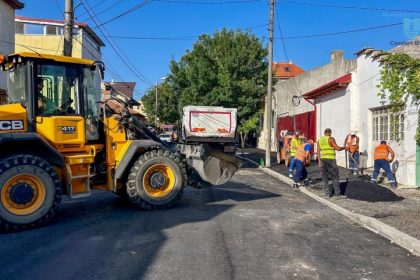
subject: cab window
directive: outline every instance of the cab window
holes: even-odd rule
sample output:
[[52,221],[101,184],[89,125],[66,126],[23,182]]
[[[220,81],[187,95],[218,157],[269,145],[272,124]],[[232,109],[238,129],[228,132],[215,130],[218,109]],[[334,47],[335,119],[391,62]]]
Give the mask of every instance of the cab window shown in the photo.
[[79,81],[80,77],[78,68],[74,67],[55,65],[44,65],[37,65],[37,73],[35,83],[35,90],[37,93],[37,97],[36,104],[39,115],[79,115],[78,103]]
[[83,85],[84,113],[86,129],[86,137],[88,141],[97,140],[99,139],[99,132],[100,110],[98,104],[99,99],[100,101],[101,90],[100,86],[101,82],[100,76],[97,69],[93,71],[89,68],[83,68]]

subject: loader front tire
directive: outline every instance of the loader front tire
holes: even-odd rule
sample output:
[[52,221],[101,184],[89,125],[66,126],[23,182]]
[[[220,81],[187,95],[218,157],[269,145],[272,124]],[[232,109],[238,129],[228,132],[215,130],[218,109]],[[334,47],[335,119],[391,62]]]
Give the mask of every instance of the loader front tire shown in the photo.
[[25,154],[19,154],[0,160],[0,231],[12,231],[45,225],[52,219],[61,200],[61,184],[58,176],[53,167],[46,161],[36,156]]
[[130,201],[139,207],[144,210],[163,209],[170,208],[179,200],[182,195],[184,186],[187,179],[186,172],[186,168],[178,155],[166,150],[151,150],[141,155],[133,165],[130,171],[127,184],[127,191]]

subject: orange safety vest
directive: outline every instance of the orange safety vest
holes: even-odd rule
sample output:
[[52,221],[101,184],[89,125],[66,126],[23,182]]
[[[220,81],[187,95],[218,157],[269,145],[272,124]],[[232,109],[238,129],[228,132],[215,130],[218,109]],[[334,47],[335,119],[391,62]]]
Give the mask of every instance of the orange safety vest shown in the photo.
[[300,145],[296,152],[295,159],[299,160],[305,163],[306,159],[306,151],[304,150],[306,143],[304,144]]
[[387,160],[390,158],[388,157],[389,153],[388,146],[385,144],[381,144],[377,146],[376,146],[374,150],[374,160],[380,160],[382,159]]
[[351,153],[354,153],[359,151],[359,148],[357,142],[358,138],[356,135],[353,139],[350,134],[349,134],[346,139],[346,144],[349,149]]

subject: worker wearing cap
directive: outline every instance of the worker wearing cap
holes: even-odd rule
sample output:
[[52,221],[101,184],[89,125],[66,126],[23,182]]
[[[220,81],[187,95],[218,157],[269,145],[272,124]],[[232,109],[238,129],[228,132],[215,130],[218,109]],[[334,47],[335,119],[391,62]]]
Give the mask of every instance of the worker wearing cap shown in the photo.
[[351,174],[358,173],[359,159],[359,142],[360,140],[355,131],[351,131],[351,133],[347,135],[344,145],[349,154],[348,161],[349,171],[350,169]]
[[294,161],[295,163],[295,168],[296,170],[293,178],[295,183],[295,187],[299,187],[299,183],[304,180],[307,179],[307,171],[305,166],[306,162],[310,161],[310,152],[314,143],[312,140],[308,140],[308,141],[300,146],[297,151],[295,157]]
[[290,160],[290,164],[288,172],[289,172],[289,177],[293,178],[293,170],[295,165],[294,160],[296,153],[299,147],[303,144],[304,144],[303,139],[299,138],[300,134],[297,130],[295,133],[295,137],[291,139],[290,144],[290,156],[291,156]]
[[392,150],[390,146],[388,146],[386,141],[381,141],[379,145],[375,147],[374,152],[374,167],[373,174],[371,179],[373,183],[377,183],[377,179],[379,172],[381,168],[385,171],[388,181],[391,185],[392,188],[396,188],[397,184],[393,172],[391,171],[390,164],[394,159],[395,155],[394,151]]
[[[339,184],[339,172],[338,167],[336,161],[336,151],[340,151],[345,149],[345,147],[339,147],[336,143],[335,139],[331,136],[333,131],[329,128],[324,130],[324,135],[318,140],[317,151],[317,155],[319,163],[322,173],[322,179],[324,184],[324,188],[325,196],[329,198],[332,194],[334,188],[334,193],[337,198],[345,198],[343,195],[342,197]],[[328,185],[329,178],[333,180],[333,188]]]

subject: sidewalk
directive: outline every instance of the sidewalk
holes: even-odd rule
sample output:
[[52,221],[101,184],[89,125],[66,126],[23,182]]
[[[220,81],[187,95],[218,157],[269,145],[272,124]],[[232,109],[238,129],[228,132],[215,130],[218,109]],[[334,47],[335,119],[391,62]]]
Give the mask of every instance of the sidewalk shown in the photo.
[[[362,177],[350,175],[346,190],[347,199],[342,200],[330,199],[330,201],[352,212],[375,218],[415,238],[420,239],[420,190],[414,189],[398,189],[394,190],[383,186],[370,183],[370,176],[364,176]],[[307,168],[309,177],[313,182],[307,189],[320,196],[323,194],[321,177],[318,165],[314,162]],[[238,155],[259,163],[260,158],[265,158],[265,151],[258,149],[245,149],[243,154],[238,150]],[[283,175],[288,176],[287,169],[283,163],[277,164],[275,153],[272,153],[272,166],[270,169]],[[340,186],[343,190],[345,186],[346,175],[345,168],[340,168]]]

